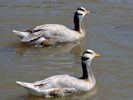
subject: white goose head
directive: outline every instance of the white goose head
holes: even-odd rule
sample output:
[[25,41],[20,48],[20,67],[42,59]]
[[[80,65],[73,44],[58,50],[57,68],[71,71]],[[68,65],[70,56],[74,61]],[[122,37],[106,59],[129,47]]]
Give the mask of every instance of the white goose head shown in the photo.
[[83,7],[79,7],[76,12],[77,12],[77,14],[83,17],[87,14],[89,14],[91,12],[87,10]]
[[74,22],[75,28],[74,29],[75,31],[79,31],[81,33],[85,33],[84,26],[83,28],[82,21],[83,19],[86,14],[90,13],[91,12],[87,10],[83,7],[79,7],[75,13],[74,18]]
[[96,57],[101,55],[99,54],[94,52],[93,50],[88,49],[85,51],[84,52],[81,58],[81,59],[83,62],[87,60],[91,60]]

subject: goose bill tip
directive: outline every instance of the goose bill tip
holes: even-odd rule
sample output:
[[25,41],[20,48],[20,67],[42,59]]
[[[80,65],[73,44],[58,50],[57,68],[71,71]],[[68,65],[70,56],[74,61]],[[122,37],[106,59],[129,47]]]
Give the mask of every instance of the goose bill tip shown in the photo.
[[95,56],[98,57],[101,55],[97,53],[96,52]]

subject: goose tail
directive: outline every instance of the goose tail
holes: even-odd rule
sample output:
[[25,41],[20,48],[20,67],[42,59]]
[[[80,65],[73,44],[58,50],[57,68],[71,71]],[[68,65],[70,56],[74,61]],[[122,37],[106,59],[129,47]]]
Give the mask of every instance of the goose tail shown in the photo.
[[20,31],[14,30],[12,31],[21,38],[24,38],[28,36],[30,34],[27,32]]
[[24,82],[16,81],[16,84],[25,88],[34,88],[34,86],[30,83]]
[[18,81],[16,81],[16,84],[26,89],[28,93],[32,95],[39,96],[46,95],[47,94],[47,90],[46,93],[43,93],[31,83],[24,82]]
[[35,86],[31,83],[24,82],[16,81],[16,84],[20,86],[25,88],[28,92],[29,94],[33,95],[40,96],[41,94]]

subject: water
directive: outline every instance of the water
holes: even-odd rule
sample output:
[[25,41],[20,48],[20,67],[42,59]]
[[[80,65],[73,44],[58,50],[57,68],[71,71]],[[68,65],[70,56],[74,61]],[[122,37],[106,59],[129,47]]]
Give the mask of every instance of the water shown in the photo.
[[[133,63],[133,8],[133,1],[131,0],[73,0],[24,0],[1,0],[0,3],[0,100],[43,100],[46,98],[41,98],[28,95],[26,91],[22,88],[18,87],[15,83],[16,79],[17,80],[32,82],[43,79],[50,76],[57,74],[71,74],[75,76],[80,76],[81,72],[80,61],[80,56],[85,49],[89,48],[101,54],[101,58],[95,59],[92,63],[93,69],[97,82],[96,87],[89,92],[81,94],[74,94],[69,96],[58,98],[52,98],[49,100],[55,100],[53,99],[62,100],[98,100],[132,100],[133,90],[133,71],[132,67]],[[96,12],[89,15],[84,18],[84,23],[86,30],[86,37],[79,43],[65,44],[60,47],[42,48],[38,48],[31,46],[21,44],[19,38],[12,33],[13,29],[21,30],[33,28],[34,27],[46,23],[56,23],[65,25],[69,27],[73,28],[73,14],[75,10],[81,5],[85,7],[92,12]]]

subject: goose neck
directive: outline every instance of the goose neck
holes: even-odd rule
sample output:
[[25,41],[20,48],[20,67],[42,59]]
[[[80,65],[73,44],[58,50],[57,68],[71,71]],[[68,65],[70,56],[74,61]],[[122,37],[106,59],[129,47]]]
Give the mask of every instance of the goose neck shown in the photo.
[[84,29],[83,22],[82,23],[83,18],[80,14],[79,16],[75,11],[74,20],[74,30],[79,32],[83,34],[84,33]]
[[91,61],[89,60],[85,60],[87,61],[82,61],[82,68],[83,74],[81,78],[82,79],[88,80],[89,81],[95,84],[96,83],[95,78],[94,76],[90,65]]

